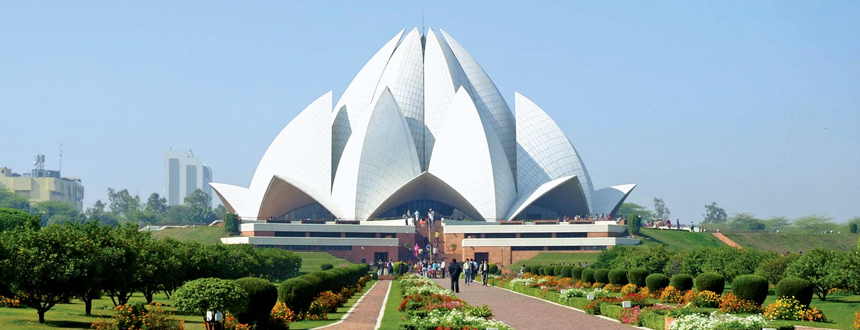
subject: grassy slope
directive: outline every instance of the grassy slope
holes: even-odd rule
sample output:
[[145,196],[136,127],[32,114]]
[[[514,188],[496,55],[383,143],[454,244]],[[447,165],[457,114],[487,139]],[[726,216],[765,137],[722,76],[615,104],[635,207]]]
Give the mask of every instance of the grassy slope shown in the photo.
[[704,247],[718,247],[726,245],[710,233],[701,233],[671,230],[649,229],[643,229],[639,232],[642,237],[642,246],[650,246],[664,244],[671,249],[681,251],[686,251]]
[[166,229],[152,233],[152,236],[156,238],[164,238],[169,237],[180,241],[197,242],[204,244],[220,244],[220,238],[227,236],[223,227],[219,227],[215,226],[211,227],[186,228],[176,228]]
[[772,251],[783,253],[790,251],[793,253],[800,251],[808,251],[818,247],[839,250],[851,250],[856,249],[857,245],[858,235],[849,233],[837,234],[782,233],[773,233],[769,232],[751,233],[747,232],[743,233],[725,232],[725,235],[743,247]]
[[588,262],[589,264],[594,262],[599,254],[596,252],[548,252],[543,252],[529,259],[516,262],[512,265],[508,266],[508,268],[516,272],[518,272],[522,264],[531,265],[537,264],[546,265],[554,263],[573,263],[575,264],[581,262],[583,263]]
[[321,270],[320,266],[325,263],[329,263],[336,267],[342,264],[351,264],[350,262],[344,259],[337,258],[326,252],[295,252],[302,257],[302,266],[300,270],[302,272],[310,272],[317,271]]

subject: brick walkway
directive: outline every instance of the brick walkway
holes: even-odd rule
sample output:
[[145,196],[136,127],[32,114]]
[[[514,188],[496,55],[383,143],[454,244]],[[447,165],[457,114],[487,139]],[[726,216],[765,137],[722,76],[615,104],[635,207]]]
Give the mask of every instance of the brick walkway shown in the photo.
[[356,304],[352,312],[344,316],[341,322],[322,327],[315,329],[362,330],[373,330],[376,325],[377,319],[382,312],[383,303],[389,288],[391,281],[378,281],[370,290],[364,294]]
[[[598,329],[613,330],[629,330],[634,328],[630,326],[607,320],[568,308],[564,307],[536,298],[523,295],[491,286],[482,287],[480,281],[466,287],[461,279],[460,284],[460,292],[457,296],[473,306],[488,305],[494,314],[494,318],[504,322],[518,330],[533,329],[547,329],[584,330]],[[450,280],[436,280],[445,288],[450,288]]]

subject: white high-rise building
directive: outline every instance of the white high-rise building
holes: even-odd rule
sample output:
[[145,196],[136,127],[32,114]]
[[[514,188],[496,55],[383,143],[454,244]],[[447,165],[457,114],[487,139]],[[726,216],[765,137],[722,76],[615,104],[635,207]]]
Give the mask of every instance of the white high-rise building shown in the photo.
[[211,187],[209,184],[212,180],[212,170],[200,160],[194,157],[191,151],[172,151],[164,151],[164,182],[165,186],[164,193],[169,206],[182,204],[185,197],[191,195],[196,189],[200,189],[207,194],[212,195]]

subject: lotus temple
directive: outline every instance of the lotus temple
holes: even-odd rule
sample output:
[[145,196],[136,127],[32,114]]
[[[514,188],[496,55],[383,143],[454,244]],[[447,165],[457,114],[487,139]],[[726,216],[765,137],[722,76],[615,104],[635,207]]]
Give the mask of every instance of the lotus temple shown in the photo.
[[353,262],[385,259],[408,260],[414,256],[412,245],[438,244],[439,258],[473,258],[507,265],[543,252],[596,252],[618,244],[638,244],[640,240],[626,237],[623,221],[613,216],[636,185],[627,184],[595,189],[583,161],[570,140],[548,114],[527,97],[515,93],[513,111],[484,70],[466,50],[445,31],[414,29],[395,34],[361,69],[335,104],[330,91],[317,98],[286,125],[266,150],[248,187],[216,183],[210,184],[226,208],[241,218],[241,236],[221,239],[225,244],[247,244],[303,251],[324,251]]

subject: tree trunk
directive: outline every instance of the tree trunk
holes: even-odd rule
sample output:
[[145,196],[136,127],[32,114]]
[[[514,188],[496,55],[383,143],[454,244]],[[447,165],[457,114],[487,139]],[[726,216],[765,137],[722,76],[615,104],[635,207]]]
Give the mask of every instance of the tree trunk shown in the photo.
[[45,322],[45,317],[44,317],[46,310],[38,309],[37,312],[38,312],[39,322],[40,324],[44,324]]
[[148,305],[149,303],[150,305],[153,301],[154,291],[150,290],[147,290],[143,293]]
[[81,298],[85,304],[85,314],[86,316],[90,316],[91,315],[92,305],[92,299],[88,297]]

